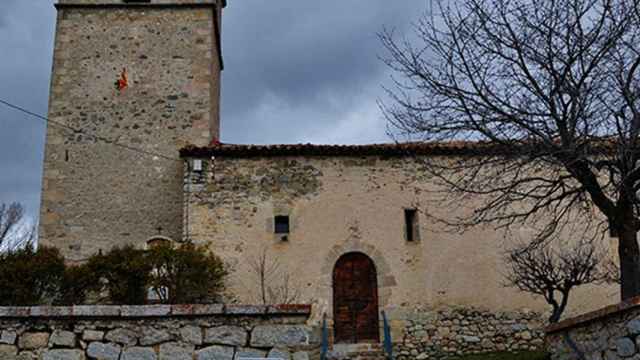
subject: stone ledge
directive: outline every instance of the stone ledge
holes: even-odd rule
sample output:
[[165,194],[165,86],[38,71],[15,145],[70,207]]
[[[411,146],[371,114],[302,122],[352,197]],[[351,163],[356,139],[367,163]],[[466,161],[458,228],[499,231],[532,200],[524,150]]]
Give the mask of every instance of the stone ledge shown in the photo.
[[602,318],[613,316],[630,310],[636,308],[640,307],[640,296],[638,296],[619,303],[602,308],[576,317],[570,318],[548,326],[545,329],[545,333],[550,334],[577,327],[596,321]]
[[[158,9],[167,8],[216,8],[217,4],[214,2],[192,2],[185,2],[177,3],[179,2],[167,3],[138,3],[134,2],[130,3],[94,3],[72,2],[58,3],[54,4],[55,9],[76,8],[154,8]],[[226,3],[222,3],[222,7],[226,7]]]
[[100,305],[85,305],[57,307],[53,306],[19,307],[0,307],[0,319],[5,318],[110,318],[137,318],[160,317],[201,316],[215,315],[232,316],[260,316],[283,315],[300,315],[309,316],[311,312],[311,305],[300,304],[272,305],[267,306],[261,305],[185,304],[187,305],[144,305],[136,306],[124,305],[120,306]]

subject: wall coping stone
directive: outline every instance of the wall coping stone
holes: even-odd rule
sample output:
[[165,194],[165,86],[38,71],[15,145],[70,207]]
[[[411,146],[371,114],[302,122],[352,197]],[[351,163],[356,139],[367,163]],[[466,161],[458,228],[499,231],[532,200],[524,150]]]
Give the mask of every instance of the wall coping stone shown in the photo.
[[[186,2],[158,3],[140,3],[136,2],[130,3],[92,3],[68,1],[63,3],[55,3],[54,6],[56,9],[69,8],[130,8],[134,7],[141,8],[173,8],[182,7],[199,8],[197,7],[206,8],[212,8],[217,6],[216,2],[198,2],[194,1]],[[227,6],[226,0],[222,0],[222,8]]]
[[103,317],[114,318],[138,318],[161,317],[197,316],[217,315],[238,316],[304,315],[308,317],[311,313],[311,305],[301,304],[263,305],[239,305],[209,304],[187,304],[185,305],[85,305],[67,306],[4,307],[0,307],[0,319],[9,318],[99,318]]
[[564,331],[590,323],[600,319],[613,316],[640,307],[640,296],[637,296],[613,305],[610,305],[600,309],[558,322],[558,323],[550,325],[545,328],[545,332],[548,334]]

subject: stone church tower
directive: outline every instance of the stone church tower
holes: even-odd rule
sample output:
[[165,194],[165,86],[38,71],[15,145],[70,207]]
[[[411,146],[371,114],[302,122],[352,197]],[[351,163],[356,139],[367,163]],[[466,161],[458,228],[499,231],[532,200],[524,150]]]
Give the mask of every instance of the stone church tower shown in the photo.
[[60,0],[56,7],[58,11],[49,107],[50,122],[47,130],[40,226],[40,244],[58,247],[70,261],[81,260],[101,249],[129,243],[140,243],[158,234],[178,240],[182,237],[182,164],[177,151],[187,143],[205,145],[219,137],[220,74],[223,67],[220,38],[222,9],[226,4],[226,0]]

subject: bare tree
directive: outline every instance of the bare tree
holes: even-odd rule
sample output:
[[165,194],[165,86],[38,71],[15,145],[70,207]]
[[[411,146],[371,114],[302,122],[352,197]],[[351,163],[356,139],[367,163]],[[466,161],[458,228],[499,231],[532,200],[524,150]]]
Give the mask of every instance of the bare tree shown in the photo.
[[3,249],[11,251],[17,249],[35,241],[36,233],[36,227],[28,224],[25,217],[24,207],[19,203],[14,202],[8,205],[4,203],[0,203],[0,250]]
[[392,101],[381,106],[395,132],[425,141],[473,141],[475,153],[484,156],[461,156],[455,160],[427,159],[425,169],[444,189],[441,201],[471,200],[477,205],[470,215],[442,221],[460,230],[480,224],[489,224],[506,229],[527,224],[537,230],[536,242],[544,242],[564,231],[583,229],[589,238],[603,237],[606,230],[618,237],[622,299],[640,295],[640,251],[637,240],[640,209],[640,40],[638,0],[462,0],[454,2],[435,1],[437,9],[415,24],[416,39],[399,40],[388,29],[379,36],[389,55],[384,60],[395,75],[395,86],[387,89]]
[[259,255],[249,260],[249,264],[254,275],[258,283],[258,299],[263,304],[291,304],[297,302],[300,296],[299,292],[295,287],[289,273],[281,269],[281,262],[270,258],[268,248],[264,246]]
[[587,284],[605,282],[608,276],[604,268],[605,252],[598,250],[593,241],[582,241],[573,246],[563,246],[556,250],[548,244],[539,244],[520,246],[508,251],[505,257],[508,271],[505,275],[506,286],[515,287],[522,291],[543,296],[546,301],[553,308],[549,319],[550,323],[558,322],[568,303],[571,290],[576,287]]
[[616,284],[620,285],[621,283],[620,273],[620,269],[619,265],[614,262],[613,259],[608,258],[604,263],[602,267],[604,274],[604,282],[611,284]]

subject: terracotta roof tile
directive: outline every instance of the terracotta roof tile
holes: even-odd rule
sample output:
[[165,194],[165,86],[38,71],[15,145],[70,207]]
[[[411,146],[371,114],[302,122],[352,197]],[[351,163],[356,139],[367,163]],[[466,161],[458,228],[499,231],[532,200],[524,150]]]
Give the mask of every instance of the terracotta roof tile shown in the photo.
[[206,157],[210,156],[247,157],[309,156],[379,156],[398,157],[420,155],[445,156],[449,155],[462,156],[467,156],[497,154],[508,154],[510,150],[504,146],[491,144],[484,142],[472,142],[458,141],[456,142],[432,142],[394,143],[359,145],[332,145],[298,144],[253,145],[226,144],[217,142],[205,147],[187,146],[180,150],[181,157]]

